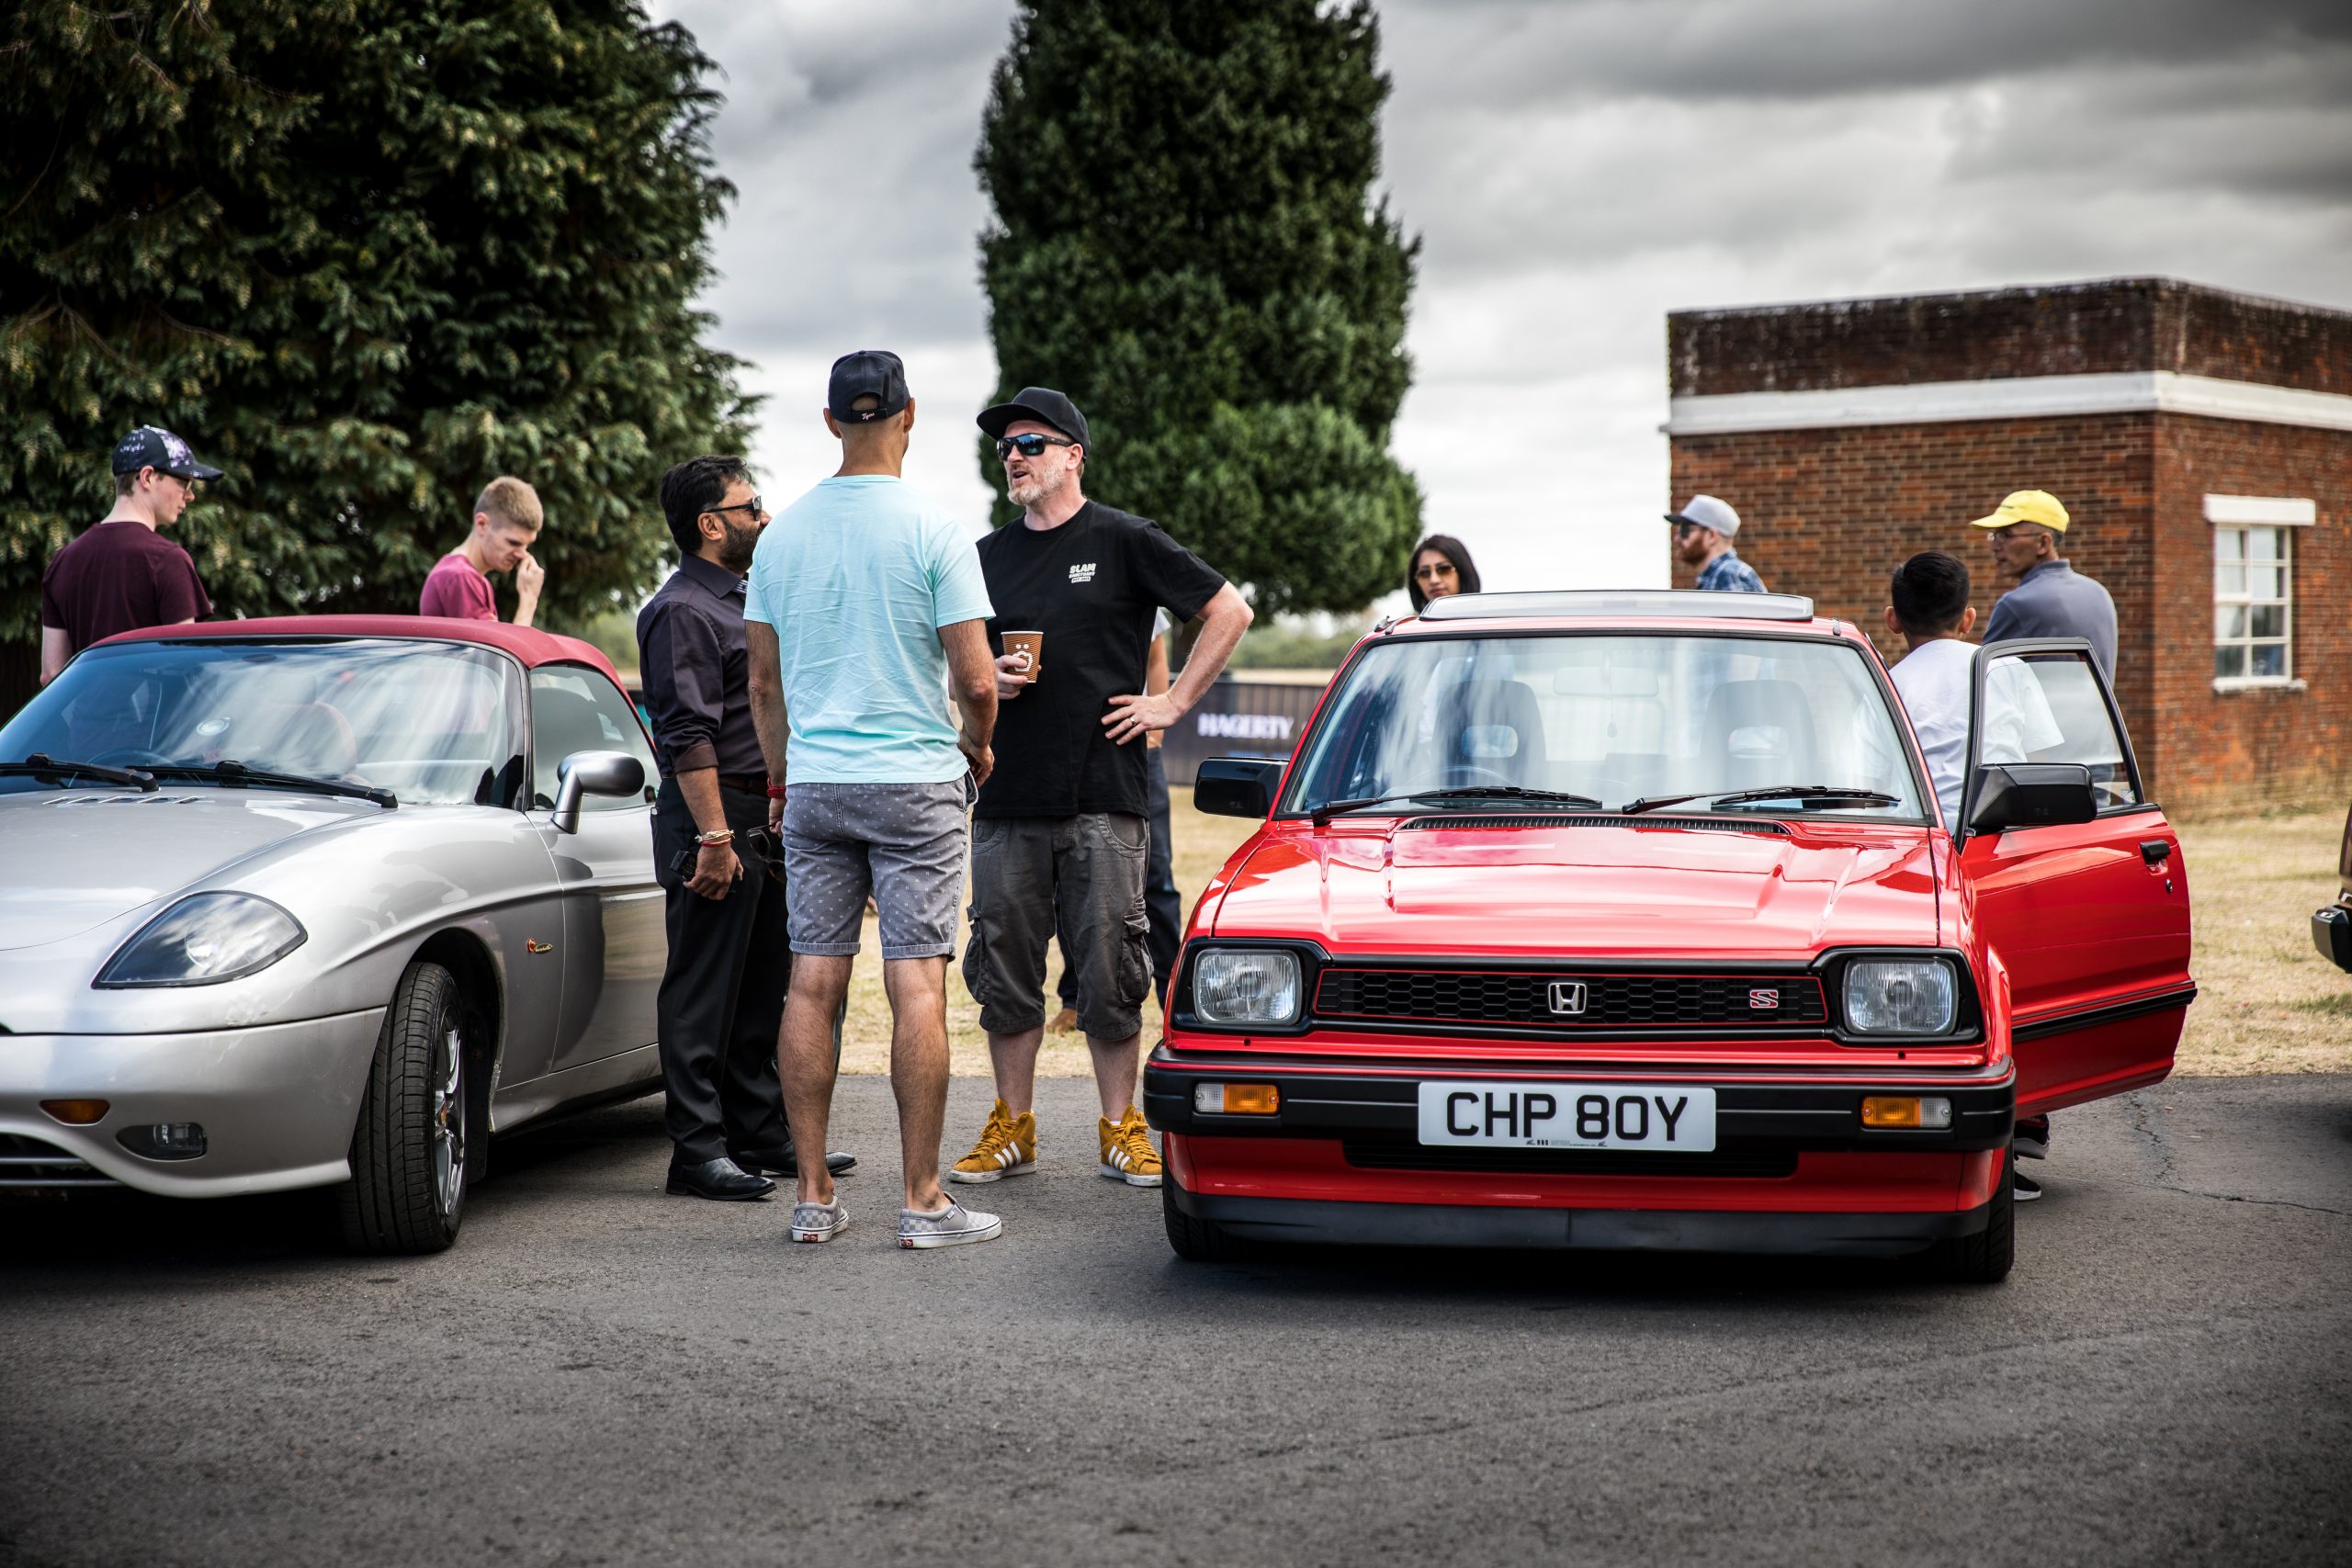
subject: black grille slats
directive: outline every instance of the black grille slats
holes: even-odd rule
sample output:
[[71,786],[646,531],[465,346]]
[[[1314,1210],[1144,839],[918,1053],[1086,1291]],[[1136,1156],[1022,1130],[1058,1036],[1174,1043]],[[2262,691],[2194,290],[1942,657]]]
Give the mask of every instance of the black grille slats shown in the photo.
[[[1557,1028],[1758,1028],[1826,1023],[1826,1001],[1819,982],[1810,976],[1760,975],[1747,976],[1350,969],[1334,967],[1324,971],[1317,988],[1315,1013],[1325,1018]],[[1563,984],[1583,987],[1579,1011],[1555,1010],[1553,990]]]

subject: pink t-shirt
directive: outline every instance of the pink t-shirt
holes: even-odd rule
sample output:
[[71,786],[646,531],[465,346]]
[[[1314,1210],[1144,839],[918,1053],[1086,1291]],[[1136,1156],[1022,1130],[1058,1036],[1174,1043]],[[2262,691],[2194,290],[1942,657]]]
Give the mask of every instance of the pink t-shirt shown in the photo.
[[453,551],[440,559],[427,576],[420,597],[420,615],[492,621],[498,620],[491,586],[486,576],[472,566],[462,551]]

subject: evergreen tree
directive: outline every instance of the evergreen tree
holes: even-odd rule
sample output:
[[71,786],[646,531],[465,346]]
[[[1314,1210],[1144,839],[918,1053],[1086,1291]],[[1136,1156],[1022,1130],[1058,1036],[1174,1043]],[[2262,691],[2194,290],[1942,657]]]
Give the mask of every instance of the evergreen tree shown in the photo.
[[221,615],[411,609],[432,561],[462,539],[480,485],[504,470],[534,482],[546,507],[547,618],[572,623],[649,582],[668,540],[654,502],[659,473],[684,454],[742,447],[748,403],[735,384],[738,362],[699,342],[708,320],[688,303],[709,272],[706,231],[733,191],[710,173],[708,61],[682,28],[652,25],[636,0],[121,0],[108,6],[18,0],[0,24],[0,642],[35,639],[40,574],[54,551],[113,504],[107,457],[119,433],[143,422],[169,427],[225,470],[172,533],[193,555]]
[[[1376,67],[1378,27],[1369,1],[1270,0],[1240,6],[1190,0],[1026,0],[995,75],[976,164],[996,215],[980,245],[1003,397],[1030,383],[1065,389],[1086,412],[1100,450],[1089,454],[1088,494],[1153,517],[1230,579],[1250,588],[1259,612],[1356,609],[1397,584],[1419,525],[1419,487],[1387,453],[1389,432],[1411,374],[1402,342],[1416,249],[1369,191],[1378,170],[1377,117],[1389,85]],[[1001,491],[1002,469],[984,443],[981,469]]]

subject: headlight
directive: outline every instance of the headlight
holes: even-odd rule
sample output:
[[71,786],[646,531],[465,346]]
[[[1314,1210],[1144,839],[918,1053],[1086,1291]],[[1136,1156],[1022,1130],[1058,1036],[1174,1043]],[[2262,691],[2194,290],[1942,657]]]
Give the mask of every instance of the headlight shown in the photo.
[[246,894],[218,892],[189,896],[150,921],[114,955],[94,983],[99,988],[120,988],[209,985],[236,979],[261,972],[306,941],[305,930],[286,910],[265,899]]
[[1844,1016],[1848,1029],[1859,1033],[1931,1034],[1948,1032],[1956,1021],[1958,987],[1951,964],[1941,959],[1855,959],[1845,967]]
[[1296,1021],[1302,1008],[1301,965],[1295,953],[1275,950],[1209,950],[1201,952],[1194,960],[1192,983],[1194,1013],[1201,1022],[1222,1025],[1258,1024],[1284,1025]]

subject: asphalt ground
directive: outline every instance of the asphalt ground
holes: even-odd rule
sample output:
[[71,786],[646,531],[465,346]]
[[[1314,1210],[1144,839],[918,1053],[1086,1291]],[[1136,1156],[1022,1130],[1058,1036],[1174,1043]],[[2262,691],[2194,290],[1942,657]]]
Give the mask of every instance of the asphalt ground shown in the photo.
[[[1230,1266],[1182,1265],[1165,1247],[1156,1195],[1095,1175],[1091,1085],[1047,1080],[1041,1173],[979,1190],[1008,1218],[1000,1242],[924,1254],[895,1248],[896,1138],[885,1082],[845,1081],[837,1129],[865,1162],[845,1183],[855,1228],[824,1248],[786,1244],[786,1208],[663,1198],[659,1101],[642,1101],[502,1144],[455,1250],[429,1259],[347,1259],[315,1245],[311,1207],[285,1198],[176,1205],[141,1199],[0,1209],[0,1564],[1678,1562],[2279,1563],[2352,1558],[2352,1077],[2185,1080],[2061,1116],[2042,1201],[2021,1210],[2018,1270],[2003,1287],[1950,1288],[1889,1265],[1589,1256],[1311,1252]],[[957,1080],[950,1141],[978,1128],[989,1090]]]

